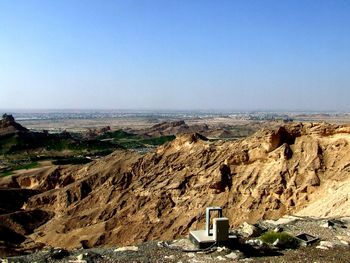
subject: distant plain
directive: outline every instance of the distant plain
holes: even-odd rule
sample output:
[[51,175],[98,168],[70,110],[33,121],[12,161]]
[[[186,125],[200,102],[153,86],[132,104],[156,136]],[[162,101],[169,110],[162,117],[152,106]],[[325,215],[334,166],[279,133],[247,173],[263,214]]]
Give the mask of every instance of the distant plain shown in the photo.
[[184,120],[189,125],[199,125],[206,124],[211,128],[215,128],[227,126],[251,126],[255,127],[267,122],[279,122],[285,120],[292,120],[296,122],[325,122],[337,124],[350,123],[350,113],[340,112],[279,112],[257,111],[253,112],[205,111],[141,111],[133,110],[129,111],[105,110],[98,110],[94,111],[90,110],[64,110],[32,111],[0,110],[0,114],[7,113],[12,113],[19,123],[31,130],[47,130],[50,132],[60,132],[64,130],[71,132],[84,132],[90,129],[99,128],[109,126],[112,130],[125,129],[137,130],[147,128],[161,122],[168,122],[180,120]]

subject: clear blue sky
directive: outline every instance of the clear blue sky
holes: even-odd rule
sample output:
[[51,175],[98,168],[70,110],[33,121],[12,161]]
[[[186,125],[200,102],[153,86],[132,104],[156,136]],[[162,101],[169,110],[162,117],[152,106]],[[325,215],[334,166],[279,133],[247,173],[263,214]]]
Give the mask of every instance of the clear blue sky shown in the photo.
[[139,1],[125,0],[121,1],[85,0],[0,0],[0,108],[51,108],[169,109],[290,110],[335,110],[350,111],[350,1],[326,0],[274,0],[241,1],[229,0],[179,0]]

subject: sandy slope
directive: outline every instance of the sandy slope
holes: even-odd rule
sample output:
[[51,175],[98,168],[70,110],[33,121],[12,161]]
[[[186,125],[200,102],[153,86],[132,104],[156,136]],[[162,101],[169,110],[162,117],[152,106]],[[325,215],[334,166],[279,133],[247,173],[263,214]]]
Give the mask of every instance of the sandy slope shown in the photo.
[[310,204],[306,207],[298,212],[297,214],[303,216],[329,217],[338,217],[350,216],[350,181],[344,182],[331,182],[329,186],[324,188],[324,192],[319,193],[316,197],[313,198],[315,201]]

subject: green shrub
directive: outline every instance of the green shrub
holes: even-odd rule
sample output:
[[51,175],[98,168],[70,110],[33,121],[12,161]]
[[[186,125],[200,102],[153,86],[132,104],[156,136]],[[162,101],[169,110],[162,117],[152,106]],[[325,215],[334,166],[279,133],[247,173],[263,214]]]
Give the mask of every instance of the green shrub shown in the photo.
[[3,177],[12,175],[12,171],[5,171],[1,173],[0,172],[0,177]]
[[260,240],[264,242],[264,243],[273,244],[277,239],[279,240],[277,246],[283,248],[297,248],[300,244],[299,240],[285,232],[281,232],[267,231],[260,236]]
[[102,135],[97,137],[97,139],[106,139],[110,138],[119,139],[127,139],[137,137],[137,135],[135,134],[126,132],[122,130],[117,130],[115,131],[106,133]]
[[0,177],[3,177],[8,176],[13,174],[13,171],[19,170],[26,169],[26,170],[38,167],[39,165],[39,163],[35,161],[33,162],[27,163],[23,163],[10,166],[5,170],[1,172],[0,173]]
[[17,170],[26,169],[26,170],[38,167],[39,165],[39,163],[35,161],[33,162],[24,164],[16,166],[13,167],[13,170]]

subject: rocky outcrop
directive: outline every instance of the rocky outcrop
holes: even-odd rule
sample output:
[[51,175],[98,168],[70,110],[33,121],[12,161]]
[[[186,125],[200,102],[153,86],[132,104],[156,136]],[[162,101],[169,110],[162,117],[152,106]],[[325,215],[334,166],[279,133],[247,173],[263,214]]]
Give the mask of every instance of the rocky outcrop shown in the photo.
[[18,132],[27,132],[28,130],[24,127],[15,121],[14,117],[12,115],[4,114],[3,114],[2,118],[0,121],[0,136],[4,135],[11,134]]
[[88,139],[92,139],[105,134],[109,132],[111,132],[111,130],[110,126],[106,126],[104,127],[98,128],[94,128],[88,129],[88,131],[87,132],[83,134],[83,137]]
[[56,182],[49,187],[47,183],[43,192],[31,197],[25,205],[25,209],[38,209],[56,214],[47,223],[37,228],[30,236],[32,240],[54,246],[71,248],[81,246],[81,241],[85,240],[85,246],[91,246],[119,244],[131,244],[154,239],[170,239],[187,234],[189,229],[203,227],[205,206],[223,206],[225,216],[229,218],[231,226],[237,226],[243,222],[254,223],[260,219],[277,218],[285,214],[295,213],[322,197],[330,182],[337,183],[349,181],[350,177],[350,127],[325,124],[300,124],[287,125],[276,129],[265,129],[244,140],[211,142],[199,134],[190,134],[178,136],[176,140],[158,148],[155,151],[142,156],[134,152],[118,151],[100,160],[85,165],[59,169],[51,174],[37,176],[38,183],[30,184],[32,189],[39,189],[45,186],[40,181],[53,177]]
[[164,122],[156,124],[149,128],[139,131],[137,132],[151,137],[167,135],[175,135],[193,132],[197,132],[201,133],[209,130],[209,128],[206,124],[198,125],[194,125],[190,126],[186,124],[184,120],[178,120],[180,121]]

